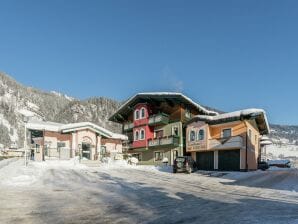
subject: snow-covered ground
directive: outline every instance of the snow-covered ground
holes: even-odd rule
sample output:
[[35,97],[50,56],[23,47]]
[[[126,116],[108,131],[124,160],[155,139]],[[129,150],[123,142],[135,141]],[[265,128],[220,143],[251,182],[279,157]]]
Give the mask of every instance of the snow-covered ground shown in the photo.
[[297,157],[298,159],[298,145],[294,145],[286,144],[281,145],[271,144],[273,145],[266,146],[266,150],[268,155],[272,154],[273,158],[274,159],[282,157]]
[[23,160],[9,161],[0,161],[0,164],[6,162],[0,169],[0,223],[294,223],[298,223],[298,174],[296,169],[288,169],[250,172],[246,173],[238,172],[198,172],[190,174],[171,174],[171,167],[131,166],[121,162],[106,164],[99,167],[86,167],[75,160],[69,161],[48,161],[43,163],[31,162],[28,167],[23,167]]

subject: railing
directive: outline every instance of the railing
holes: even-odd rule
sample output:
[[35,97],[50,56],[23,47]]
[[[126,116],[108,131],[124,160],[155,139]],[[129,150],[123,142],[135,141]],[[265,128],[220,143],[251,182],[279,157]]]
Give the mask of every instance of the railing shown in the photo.
[[243,147],[243,140],[242,136],[233,136],[233,137],[217,139],[210,139],[209,142],[209,149],[226,149],[239,148]]
[[148,142],[148,147],[164,146],[169,145],[177,145],[178,147],[179,143],[179,138],[180,140],[179,136],[168,136],[166,137],[153,139],[149,139]]
[[129,123],[124,124],[124,128],[123,126],[124,131],[132,130],[134,126],[135,125],[131,122]]
[[169,115],[162,113],[158,114],[156,114],[149,117],[149,122],[148,120],[149,125],[164,124],[168,124],[169,120]]

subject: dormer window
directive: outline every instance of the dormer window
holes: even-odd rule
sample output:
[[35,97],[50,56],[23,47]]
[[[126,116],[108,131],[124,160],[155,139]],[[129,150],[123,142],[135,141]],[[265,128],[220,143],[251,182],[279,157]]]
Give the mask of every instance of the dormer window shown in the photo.
[[137,108],[137,110],[135,110],[135,120],[138,120],[140,117],[140,112]]

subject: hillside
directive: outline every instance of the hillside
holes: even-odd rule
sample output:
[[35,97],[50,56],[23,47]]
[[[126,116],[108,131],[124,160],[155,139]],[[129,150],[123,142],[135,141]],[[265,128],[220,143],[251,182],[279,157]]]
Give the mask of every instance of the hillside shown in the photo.
[[114,100],[101,97],[81,101],[57,92],[46,92],[33,88],[24,86],[9,76],[3,73],[0,73],[0,144],[8,147],[15,141],[19,146],[23,146],[24,130],[23,116],[34,116],[41,119],[65,123],[71,122],[90,121],[99,124],[99,125],[116,132],[120,131],[119,125],[107,121],[107,118],[119,107],[119,102]]

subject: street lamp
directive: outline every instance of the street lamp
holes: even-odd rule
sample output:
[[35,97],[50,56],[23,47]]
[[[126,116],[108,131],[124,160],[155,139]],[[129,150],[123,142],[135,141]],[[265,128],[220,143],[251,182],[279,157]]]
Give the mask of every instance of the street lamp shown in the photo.
[[24,156],[25,157],[24,160],[25,166],[27,166],[27,129],[26,124],[28,123],[29,119],[27,116],[24,116],[24,120],[23,118],[24,124],[24,153],[25,151]]

